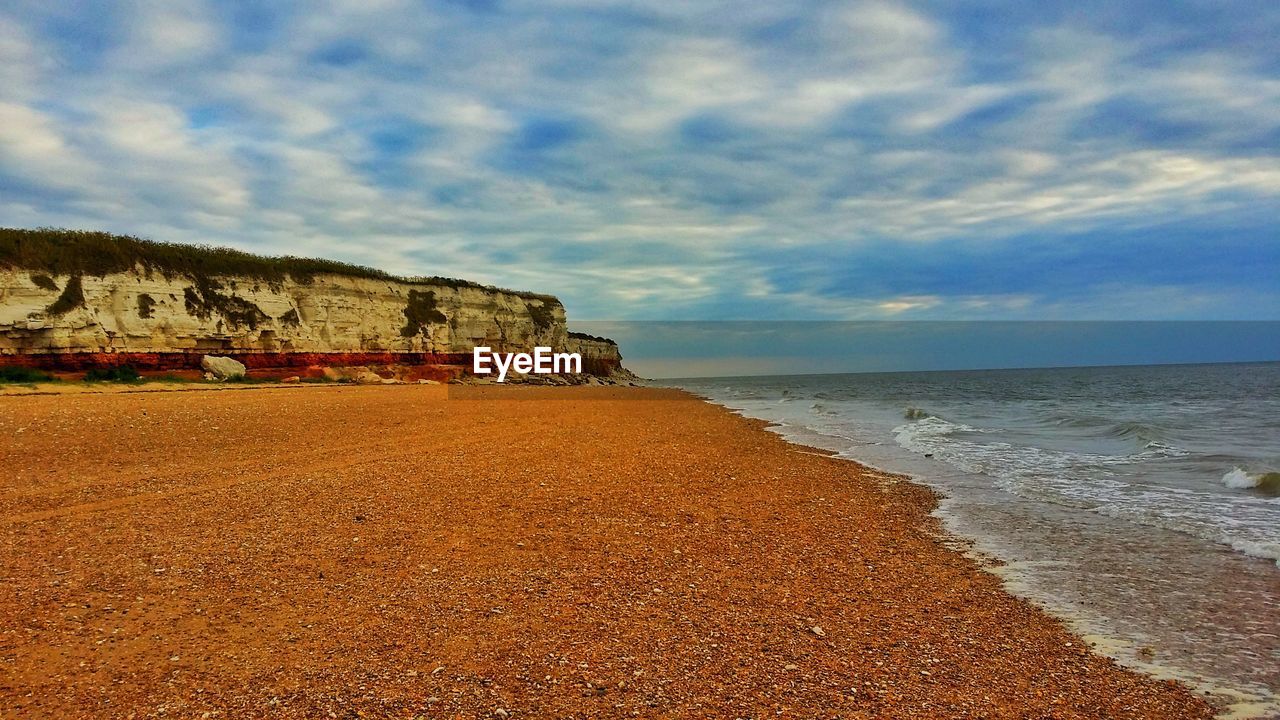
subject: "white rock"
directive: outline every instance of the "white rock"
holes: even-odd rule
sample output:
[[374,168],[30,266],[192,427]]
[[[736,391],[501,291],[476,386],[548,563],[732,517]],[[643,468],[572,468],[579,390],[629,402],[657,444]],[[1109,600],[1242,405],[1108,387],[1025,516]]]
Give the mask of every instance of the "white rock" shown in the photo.
[[245,365],[229,357],[214,356],[206,355],[201,358],[201,368],[208,373],[212,374],[217,380],[228,380],[242,378],[247,374]]

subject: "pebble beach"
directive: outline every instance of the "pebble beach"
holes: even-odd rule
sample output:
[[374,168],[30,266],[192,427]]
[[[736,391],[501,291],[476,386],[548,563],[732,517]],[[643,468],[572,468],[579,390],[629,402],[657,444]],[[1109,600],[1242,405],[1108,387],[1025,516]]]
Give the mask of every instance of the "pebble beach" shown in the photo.
[[1033,605],[1014,597],[930,515],[937,498],[921,485],[784,441],[754,421],[675,390],[633,388],[407,386],[256,387],[233,392],[211,391],[0,396],[0,717],[432,718],[437,717],[1210,718],[1214,708],[1185,687],[1122,669]]

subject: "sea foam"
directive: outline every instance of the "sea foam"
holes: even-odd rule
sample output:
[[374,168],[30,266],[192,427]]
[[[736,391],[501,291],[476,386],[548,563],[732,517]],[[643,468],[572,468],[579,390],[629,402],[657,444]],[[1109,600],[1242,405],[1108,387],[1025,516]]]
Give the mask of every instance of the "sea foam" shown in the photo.
[[1222,477],[1222,484],[1229,488],[1242,489],[1252,489],[1265,494],[1280,496],[1280,472],[1250,473],[1239,467],[1236,467]]
[[1222,484],[1230,488],[1243,489],[1256,487],[1258,476],[1251,475],[1239,467],[1235,467],[1223,476],[1222,480]]

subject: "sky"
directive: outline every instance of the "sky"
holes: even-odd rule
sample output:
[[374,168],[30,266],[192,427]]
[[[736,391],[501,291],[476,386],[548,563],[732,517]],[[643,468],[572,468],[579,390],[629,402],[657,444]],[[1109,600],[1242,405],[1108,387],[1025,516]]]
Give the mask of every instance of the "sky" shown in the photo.
[[559,295],[573,320],[1277,320],[1280,312],[1280,3],[1263,1],[888,2],[649,0],[343,0],[296,3],[158,1],[58,3],[0,0],[0,226],[94,228],[170,241],[228,245],[255,252],[337,258],[410,275],[444,275]]

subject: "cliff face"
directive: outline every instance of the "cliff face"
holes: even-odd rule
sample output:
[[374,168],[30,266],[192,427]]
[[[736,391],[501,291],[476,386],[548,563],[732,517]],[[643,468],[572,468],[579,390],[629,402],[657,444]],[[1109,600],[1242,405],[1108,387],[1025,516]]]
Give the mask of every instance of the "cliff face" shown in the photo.
[[567,337],[564,308],[556,299],[459,284],[402,281],[319,274],[300,282],[289,277],[273,282],[241,277],[168,277],[140,268],[101,276],[77,275],[53,276],[17,269],[0,270],[0,361],[73,369],[125,362],[155,368],[191,367],[204,354],[230,355],[258,367],[316,364],[356,364],[370,361],[469,364],[471,348],[483,344],[499,351],[527,351],[538,345],[584,352],[584,371],[611,370],[618,365],[616,345]]
[[569,333],[565,345],[566,351],[579,353],[582,358],[584,372],[601,376],[609,376],[622,372],[626,374],[621,364],[621,358],[618,347],[612,340],[575,333]]
[[140,271],[103,275],[53,277],[13,270],[0,272],[0,353],[134,352],[271,353],[375,352],[468,353],[475,344],[526,350],[534,345],[563,346],[566,338],[564,309],[556,300],[525,298],[515,294],[472,287],[454,287],[320,274],[303,284],[288,278],[274,283],[242,278],[169,278]]
[[68,370],[127,364],[150,370],[197,368],[203,355],[231,355],[250,367],[265,368],[319,365],[449,365],[470,367],[473,346],[487,346],[498,352],[529,352],[537,345],[582,353],[586,373],[609,375],[620,369],[620,356],[612,341],[567,333],[563,305],[553,296],[499,289],[447,278],[402,278],[371,268],[322,259],[258,256],[232,249],[172,244],[92,231],[0,228],[0,363]]

